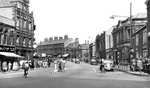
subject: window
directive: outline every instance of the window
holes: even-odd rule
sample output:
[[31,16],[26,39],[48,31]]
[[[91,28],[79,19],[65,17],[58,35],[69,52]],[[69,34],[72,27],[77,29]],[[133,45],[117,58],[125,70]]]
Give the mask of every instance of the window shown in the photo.
[[126,35],[127,39],[130,39],[130,29],[127,29],[127,37]]
[[22,20],[18,21],[21,22],[19,24],[21,28],[22,26]]
[[19,27],[19,19],[20,21],[19,17],[16,18],[17,22],[17,27]]
[[31,39],[29,39],[29,47],[31,47]]
[[31,23],[29,21],[29,30],[31,30]]
[[23,28],[26,28],[27,21],[25,19],[24,22]]
[[117,45],[119,41],[119,37],[117,33]]
[[19,43],[19,37],[17,37],[16,42],[17,43]]
[[139,52],[137,50],[136,54],[136,58],[139,58]]
[[140,45],[139,44],[139,35],[137,33],[136,38],[136,46]]
[[146,57],[147,55],[147,50],[143,50],[143,57]]
[[23,41],[23,45],[26,46],[26,38],[24,38]]
[[1,40],[2,36],[1,38],[2,35],[0,35],[0,45],[1,43],[1,42],[2,38]]
[[147,40],[147,30],[146,28],[143,32],[143,44],[146,44]]
[[7,36],[5,35],[3,35],[3,44],[6,44],[7,42]]
[[13,45],[14,39],[15,38],[11,37],[11,45]]

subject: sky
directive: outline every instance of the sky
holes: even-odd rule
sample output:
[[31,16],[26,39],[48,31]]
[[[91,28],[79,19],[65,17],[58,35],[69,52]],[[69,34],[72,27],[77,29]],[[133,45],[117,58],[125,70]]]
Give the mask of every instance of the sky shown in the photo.
[[113,15],[126,16],[130,16],[130,3],[132,3],[132,15],[135,15],[139,13],[146,13],[146,8],[145,1],[147,0],[42,0],[44,1],[38,0],[30,0],[30,11],[33,11],[36,26],[35,35],[36,42],[39,43],[40,41],[44,41],[44,38],[55,37],[55,36],[62,37],[65,35],[68,35],[70,39],[71,38],[76,39],[74,38],[79,38],[79,42],[81,43],[85,43],[85,40],[88,40],[92,42],[97,37],[95,36],[104,32],[102,31],[106,31],[108,30],[113,26],[117,24],[118,20],[124,19],[126,18],[117,17],[113,19],[108,18]]

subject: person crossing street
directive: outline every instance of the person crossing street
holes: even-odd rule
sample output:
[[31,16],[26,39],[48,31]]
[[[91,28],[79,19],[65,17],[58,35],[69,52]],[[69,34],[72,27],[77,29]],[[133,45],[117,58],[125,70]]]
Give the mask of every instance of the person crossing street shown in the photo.
[[27,77],[29,68],[29,63],[27,62],[25,63],[23,63],[24,74],[25,78]]

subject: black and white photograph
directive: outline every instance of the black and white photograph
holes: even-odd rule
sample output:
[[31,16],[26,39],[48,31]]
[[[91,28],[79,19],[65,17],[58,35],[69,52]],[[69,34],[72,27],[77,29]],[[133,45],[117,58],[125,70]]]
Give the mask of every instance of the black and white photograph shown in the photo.
[[150,88],[150,0],[42,0],[0,0],[0,88]]

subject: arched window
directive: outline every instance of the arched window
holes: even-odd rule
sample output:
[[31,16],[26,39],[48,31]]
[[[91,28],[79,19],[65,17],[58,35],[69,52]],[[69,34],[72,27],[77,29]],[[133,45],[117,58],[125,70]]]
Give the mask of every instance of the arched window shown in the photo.
[[16,40],[16,43],[19,44],[19,35]]
[[29,47],[31,47],[31,39],[29,39]]
[[26,38],[24,36],[23,41],[23,46],[26,46]]

